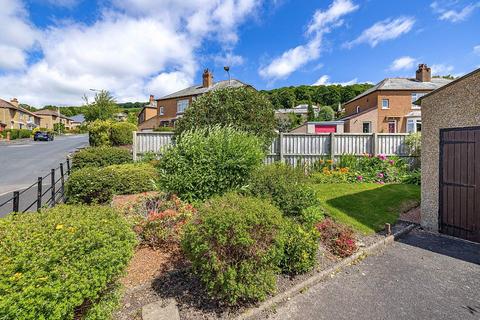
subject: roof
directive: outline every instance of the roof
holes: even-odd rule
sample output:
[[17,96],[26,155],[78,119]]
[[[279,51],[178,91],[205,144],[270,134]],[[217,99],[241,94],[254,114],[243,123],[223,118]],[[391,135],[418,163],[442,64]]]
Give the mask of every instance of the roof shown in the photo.
[[70,119],[74,122],[83,123],[85,120],[85,118],[83,114],[77,114],[79,115],[72,116]]
[[480,68],[477,69],[463,76],[451,81],[447,84],[444,86],[426,94],[418,99],[414,102],[415,104],[420,105],[422,100],[436,93],[442,89],[455,84],[479,72],[480,72]]
[[56,110],[43,109],[43,110],[36,111],[35,114],[38,115],[60,116],[62,118],[69,119],[71,119],[60,113]]
[[[308,104],[301,104],[293,108],[276,109],[278,110],[274,111],[277,113],[282,113],[280,114],[287,113],[304,114],[308,113]],[[313,110],[318,111],[319,107],[317,106],[312,106]]]
[[199,95],[214,90],[226,88],[231,87],[236,88],[240,87],[249,86],[248,85],[236,79],[227,80],[221,81],[215,83],[210,87],[204,87],[201,85],[196,85],[173,93],[165,96],[156,100],[163,100],[182,97]]
[[34,116],[38,118],[38,116],[34,113],[22,107],[18,106],[15,105],[10,102],[6,101],[7,100],[0,99],[0,107],[13,109],[21,111],[30,115]]
[[419,81],[414,78],[386,78],[371,88],[360,94],[355,97],[344,104],[352,102],[369,94],[376,91],[381,90],[435,90],[445,85],[449,84],[453,80],[441,78],[432,78],[430,82],[423,82]]

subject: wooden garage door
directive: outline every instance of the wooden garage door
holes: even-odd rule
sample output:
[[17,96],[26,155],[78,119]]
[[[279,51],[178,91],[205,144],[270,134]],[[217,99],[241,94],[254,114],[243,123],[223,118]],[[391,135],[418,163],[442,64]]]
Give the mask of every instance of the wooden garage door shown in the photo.
[[440,232],[457,237],[480,243],[480,127],[473,127],[471,128],[466,128],[444,129],[440,130],[440,173],[439,216]]

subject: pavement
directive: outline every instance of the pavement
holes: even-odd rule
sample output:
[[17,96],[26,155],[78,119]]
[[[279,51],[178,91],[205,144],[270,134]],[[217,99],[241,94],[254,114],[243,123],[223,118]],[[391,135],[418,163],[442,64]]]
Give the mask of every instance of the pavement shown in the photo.
[[[22,190],[36,182],[38,177],[47,175],[52,168],[57,168],[61,162],[65,162],[67,156],[79,148],[88,146],[88,135],[72,135],[70,136],[56,136],[54,141],[44,142],[35,142],[29,139],[27,140],[7,142],[3,141],[0,145],[0,204],[12,196],[12,191]],[[21,210],[23,204],[28,203],[27,198],[31,199],[30,203],[36,198],[36,190],[28,190],[21,199]],[[0,207],[0,217],[11,211],[10,204],[5,207]]]
[[359,263],[345,269],[331,278],[308,289],[302,294],[297,295],[275,309],[275,313],[266,315],[268,319],[377,319],[459,319],[463,320],[480,319],[480,245],[415,229],[378,255],[369,256]]

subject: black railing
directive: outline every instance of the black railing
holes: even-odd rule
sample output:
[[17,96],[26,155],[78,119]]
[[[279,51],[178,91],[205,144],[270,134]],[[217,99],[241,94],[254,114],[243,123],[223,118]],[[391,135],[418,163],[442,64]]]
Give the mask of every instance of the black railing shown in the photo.
[[0,198],[0,215],[10,212],[16,212],[39,211],[43,208],[48,207],[54,207],[55,205],[66,201],[65,192],[65,182],[68,178],[71,172],[70,159],[67,159],[65,163],[60,163],[58,167],[49,171],[51,172],[42,177],[38,177],[36,182],[25,189],[13,192],[11,197],[5,200]]

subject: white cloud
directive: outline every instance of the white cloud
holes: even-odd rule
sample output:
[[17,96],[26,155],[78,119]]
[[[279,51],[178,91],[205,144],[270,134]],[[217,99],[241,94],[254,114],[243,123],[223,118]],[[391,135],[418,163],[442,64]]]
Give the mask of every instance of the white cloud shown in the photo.
[[322,85],[327,85],[329,82],[329,76],[327,75],[322,75],[316,82],[311,85],[317,86]]
[[285,78],[307,63],[315,60],[319,58],[321,52],[324,34],[330,32],[332,28],[341,25],[343,22],[342,17],[356,10],[359,7],[349,0],[334,0],[326,11],[317,10],[314,15],[312,20],[308,26],[307,33],[309,39],[306,44],[300,45],[283,52],[280,56],[275,58],[269,63],[259,69],[259,74],[264,78],[273,80]]
[[409,32],[412,28],[415,22],[415,19],[411,17],[401,17],[394,19],[387,19],[376,23],[367,29],[363,31],[359,37],[352,41],[345,44],[345,47],[350,48],[358,44],[364,43],[368,43],[371,47],[375,47],[377,45],[381,42],[394,39],[400,36]]
[[416,62],[416,59],[409,56],[404,56],[398,58],[393,61],[389,68],[389,70],[394,71],[404,70],[408,70],[413,68]]
[[478,55],[480,55],[480,45],[478,45],[473,48],[473,52]]
[[454,68],[452,65],[442,64],[433,64],[431,67],[432,75],[439,75],[439,76],[452,74]]
[[[18,97],[21,102],[39,106],[46,104],[70,105],[82,103],[81,98],[91,88],[110,90],[119,101],[135,100],[140,101],[146,100],[150,93],[160,96],[183,88],[192,84],[198,70],[203,68],[198,62],[203,60],[199,51],[204,40],[219,42],[226,54],[224,56],[239,64],[241,57],[232,53],[237,37],[237,27],[253,15],[261,0],[187,0],[183,1],[167,0],[163,1],[145,0],[114,0],[112,7],[103,10],[96,22],[90,25],[73,22],[65,22],[49,27],[44,30],[35,30],[24,22],[26,15],[24,10],[11,11],[16,19],[23,23],[21,28],[13,28],[8,34],[18,42],[5,41],[5,33],[1,26],[10,24],[0,17],[0,42],[3,46],[12,44],[21,51],[10,50],[13,58],[7,61],[25,61],[25,52],[38,38],[38,48],[42,54],[42,58],[21,72],[5,73],[0,78],[0,97]],[[0,0],[2,9],[0,15],[4,15],[4,3],[13,3],[22,8],[17,0]],[[7,66],[0,56],[0,68],[6,69]],[[21,41],[28,34],[36,34]],[[201,23],[202,17],[209,17]],[[12,36],[16,32],[18,37]]]
[[230,52],[220,55],[218,55],[214,57],[214,61],[217,65],[228,66],[232,67],[233,66],[239,66],[244,64],[244,59],[241,55],[236,55]]
[[456,6],[456,2],[435,1],[430,5],[434,13],[438,14],[440,20],[447,21],[455,23],[467,20],[473,13],[477,8],[480,8],[480,2],[474,3],[467,5],[462,8]]

